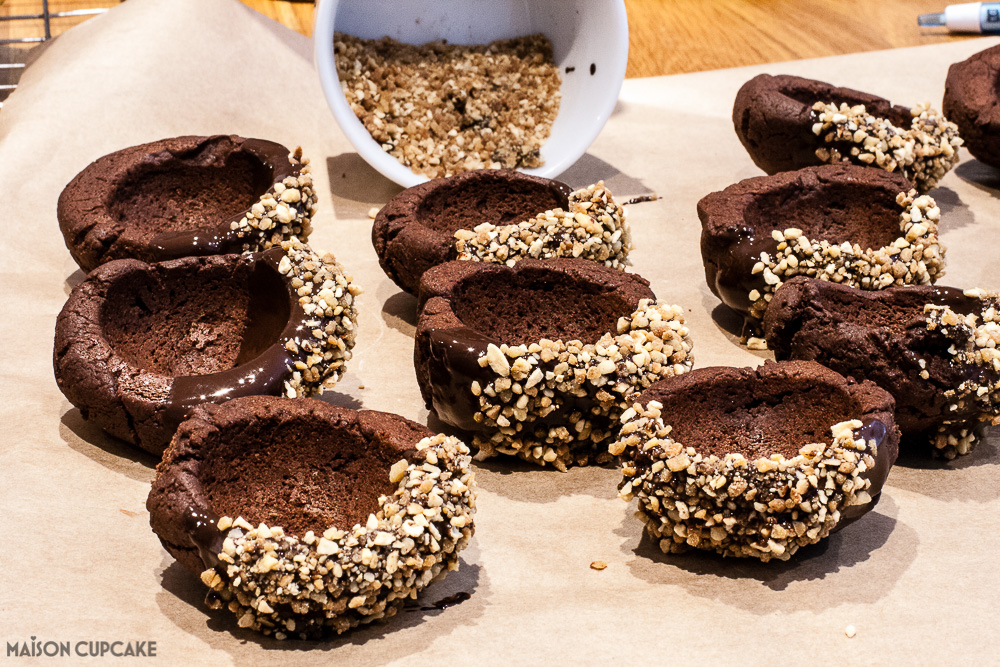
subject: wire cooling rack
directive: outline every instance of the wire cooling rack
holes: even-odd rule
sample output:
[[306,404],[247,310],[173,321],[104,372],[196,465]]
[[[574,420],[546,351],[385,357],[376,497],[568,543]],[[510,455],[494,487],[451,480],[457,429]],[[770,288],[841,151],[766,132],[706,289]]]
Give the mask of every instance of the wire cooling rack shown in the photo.
[[[46,41],[71,25],[65,20],[74,17],[86,17],[106,12],[108,7],[92,8],[76,8],[57,11],[52,11],[49,0],[33,3],[10,3],[6,9],[20,13],[7,13],[2,11],[4,3],[0,0],[0,109],[8,97],[16,88],[33,46]],[[26,4],[26,10],[21,8]]]

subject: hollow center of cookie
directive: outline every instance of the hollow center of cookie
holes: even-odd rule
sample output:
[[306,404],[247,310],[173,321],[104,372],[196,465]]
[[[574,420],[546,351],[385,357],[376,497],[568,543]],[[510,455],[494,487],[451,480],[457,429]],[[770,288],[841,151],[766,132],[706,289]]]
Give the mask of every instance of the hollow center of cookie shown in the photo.
[[804,444],[831,442],[830,426],[855,417],[853,402],[846,393],[838,389],[797,378],[755,378],[744,382],[734,379],[711,383],[680,395],[671,395],[663,401],[662,421],[672,426],[671,438],[687,447],[693,447],[702,454],[723,457],[728,453],[739,453],[750,460],[780,454],[788,458],[796,456]]
[[545,184],[521,180],[511,180],[488,174],[453,185],[444,185],[433,190],[420,204],[417,210],[416,219],[423,226],[449,235],[460,229],[471,229],[483,223],[499,225],[512,224],[531,219],[548,210],[568,207],[568,197]]
[[309,529],[319,535],[332,526],[346,531],[358,524],[364,524],[370,514],[378,511],[380,495],[393,495],[397,485],[389,482],[390,467],[403,456],[386,442],[368,438],[353,424],[337,424],[312,415],[295,419],[266,418],[249,421],[237,431],[222,434],[213,440],[211,458],[204,463],[201,481],[211,506],[219,516],[243,517],[255,526],[262,522],[272,527],[279,526],[289,533],[302,537]]
[[110,288],[102,313],[104,333],[115,352],[130,364],[145,371],[170,376],[204,375],[229,369],[253,359],[277,341],[289,318],[290,312],[287,290],[280,276],[263,262],[235,264],[214,263],[128,275]]
[[825,90],[821,90],[795,87],[781,88],[781,93],[810,108],[817,102],[821,102],[825,104],[833,104],[839,107],[845,103],[850,107],[864,105],[867,113],[878,117],[885,118],[896,127],[908,130],[912,122],[912,118],[903,107],[893,106],[885,100],[874,100],[861,96],[846,95],[840,90],[840,94],[832,95]]
[[864,250],[885,247],[901,236],[900,225],[900,208],[884,190],[856,185],[835,184],[831,183],[817,189],[802,190],[797,187],[787,187],[760,195],[746,209],[744,218],[759,238],[770,237],[773,230],[783,231],[790,228],[800,229],[811,242],[824,240],[839,245],[846,241],[852,245],[857,244]]
[[453,302],[456,315],[467,326],[509,345],[529,344],[544,339],[593,343],[609,332],[616,333],[618,318],[632,313],[633,308],[625,299],[604,286],[559,273],[526,276],[523,272],[477,275],[465,282],[459,299]]
[[226,138],[204,144],[201,151],[169,156],[166,160],[139,164],[110,195],[109,210],[112,218],[145,235],[153,235],[163,232],[189,230],[218,225],[231,220],[250,208],[271,186],[271,169],[255,156],[239,150]]

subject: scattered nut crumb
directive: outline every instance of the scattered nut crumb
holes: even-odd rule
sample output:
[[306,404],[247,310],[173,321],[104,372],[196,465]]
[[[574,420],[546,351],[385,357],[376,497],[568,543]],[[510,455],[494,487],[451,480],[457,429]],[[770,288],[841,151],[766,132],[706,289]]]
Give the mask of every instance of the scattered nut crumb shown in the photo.
[[368,217],[371,219],[375,219],[377,216],[380,210],[378,207],[373,207],[369,209],[368,213]]
[[598,571],[603,570],[607,568],[607,563],[600,560],[596,560],[590,563],[590,568]]
[[417,173],[434,178],[476,169],[532,167],[543,165],[539,150],[548,137],[560,106],[560,74],[554,64],[552,43],[541,33],[485,45],[459,46],[440,41],[414,47],[391,39],[365,40],[336,32],[334,46],[337,71],[344,94],[356,115],[383,149]]
[[852,625],[848,625],[845,630],[845,635],[849,638],[855,637],[856,633],[856,628]]

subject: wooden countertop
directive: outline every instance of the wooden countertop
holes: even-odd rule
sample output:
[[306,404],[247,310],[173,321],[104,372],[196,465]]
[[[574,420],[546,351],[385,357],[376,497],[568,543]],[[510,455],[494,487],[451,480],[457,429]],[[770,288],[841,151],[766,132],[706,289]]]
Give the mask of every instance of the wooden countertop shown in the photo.
[[[626,0],[630,29],[629,77],[655,76],[892,48],[930,44],[966,38],[917,26],[917,14],[941,11],[949,0]],[[307,35],[311,33],[314,6],[310,3],[269,0],[242,0],[245,4]]]
[[[626,0],[630,26],[630,57],[628,77],[662,75],[943,42],[963,38],[937,30],[917,28],[917,14],[942,10],[947,0]],[[282,0],[242,0],[246,5],[308,36],[312,29],[314,6],[312,2],[293,2]],[[41,34],[41,21],[0,22],[0,39]],[[115,5],[118,0],[49,0],[50,12]],[[40,12],[40,0],[0,0],[0,16]],[[85,18],[64,18],[53,21],[53,34],[63,31]]]

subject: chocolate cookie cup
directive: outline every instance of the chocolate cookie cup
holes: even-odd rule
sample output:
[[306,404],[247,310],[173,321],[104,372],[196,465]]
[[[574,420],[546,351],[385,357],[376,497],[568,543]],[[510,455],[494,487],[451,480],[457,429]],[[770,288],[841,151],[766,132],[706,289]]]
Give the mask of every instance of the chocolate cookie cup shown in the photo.
[[84,417],[109,433],[158,456],[192,408],[202,402],[222,402],[238,396],[261,394],[307,396],[333,386],[342,374],[354,346],[357,315],[353,298],[360,292],[331,255],[320,257],[304,244],[292,240],[258,254],[193,257],[148,265],[137,260],[115,260],[96,269],[72,292],[57,320],[54,351],[55,375],[59,388]]
[[563,470],[570,466],[610,460],[605,445],[617,430],[617,420],[636,394],[660,378],[687,372],[694,363],[682,308],[657,301],[644,278],[580,259],[524,260],[512,267],[474,262],[449,262],[427,272],[422,282],[415,345],[415,371],[426,406],[443,421],[471,433],[479,460],[503,454]]
[[582,257],[616,268],[624,267],[632,243],[622,210],[602,183],[574,192],[560,182],[506,170],[480,170],[431,181],[409,188],[392,199],[376,216],[372,231],[372,240],[383,271],[404,291],[416,295],[424,272],[436,265],[456,259],[512,264],[523,258]]
[[966,60],[950,66],[946,80],[942,106],[945,114],[958,126],[967,149],[977,160],[1000,169],[1000,98],[997,88],[997,80],[1000,75],[1000,46],[995,46],[976,53]]
[[286,147],[270,141],[232,136],[183,136],[127,148],[99,158],[76,176],[61,193],[56,214],[67,246],[78,265],[87,272],[113,259],[134,258],[149,263],[179,258],[264,250],[292,237],[306,241],[316,201],[310,169],[299,148],[292,154]]
[[624,479],[618,490],[624,500],[638,499],[638,514],[645,520],[647,531],[664,553],[680,553],[696,547],[728,556],[787,560],[802,546],[815,543],[873,509],[898,451],[899,434],[893,420],[893,397],[870,382],[857,383],[813,362],[767,362],[757,369],[720,367],[698,369],[680,377],[659,381],[641,394],[621,417],[623,427],[609,451],[620,457]]
[[748,335],[759,336],[759,323],[775,290],[787,279],[800,275],[876,290],[895,285],[933,283],[944,271],[944,247],[937,241],[940,210],[929,195],[917,195],[903,176],[844,164],[807,168],[766,177],[751,178],[704,197],[698,204],[698,214],[702,224],[701,248],[709,289],[733,310],[748,317]]
[[957,127],[926,103],[910,108],[893,104],[881,97],[815,80],[786,75],[774,76],[762,74],[745,83],[737,94],[733,110],[733,122],[737,135],[756,165],[769,174],[824,164],[847,162],[899,173],[911,181],[919,192],[926,193],[959,161],[958,150],[962,143]]
[[903,436],[905,448],[916,447],[929,440],[936,452],[949,459],[970,452],[984,433],[987,424],[1000,422],[1000,298],[978,290],[964,291],[949,287],[913,286],[892,288],[879,292],[869,292],[842,285],[797,277],[785,283],[774,295],[763,322],[767,343],[778,359],[814,360],[841,374],[872,381],[893,395],[896,402],[895,418]]
[[461,442],[393,414],[339,408],[317,400],[253,396],[218,405],[203,404],[181,425],[158,468],[147,502],[151,526],[165,548],[210,589],[205,602],[213,609],[225,607],[237,616],[239,626],[278,637],[314,638],[394,615],[404,601],[458,566],[458,553],[473,535],[476,490],[468,448]]

